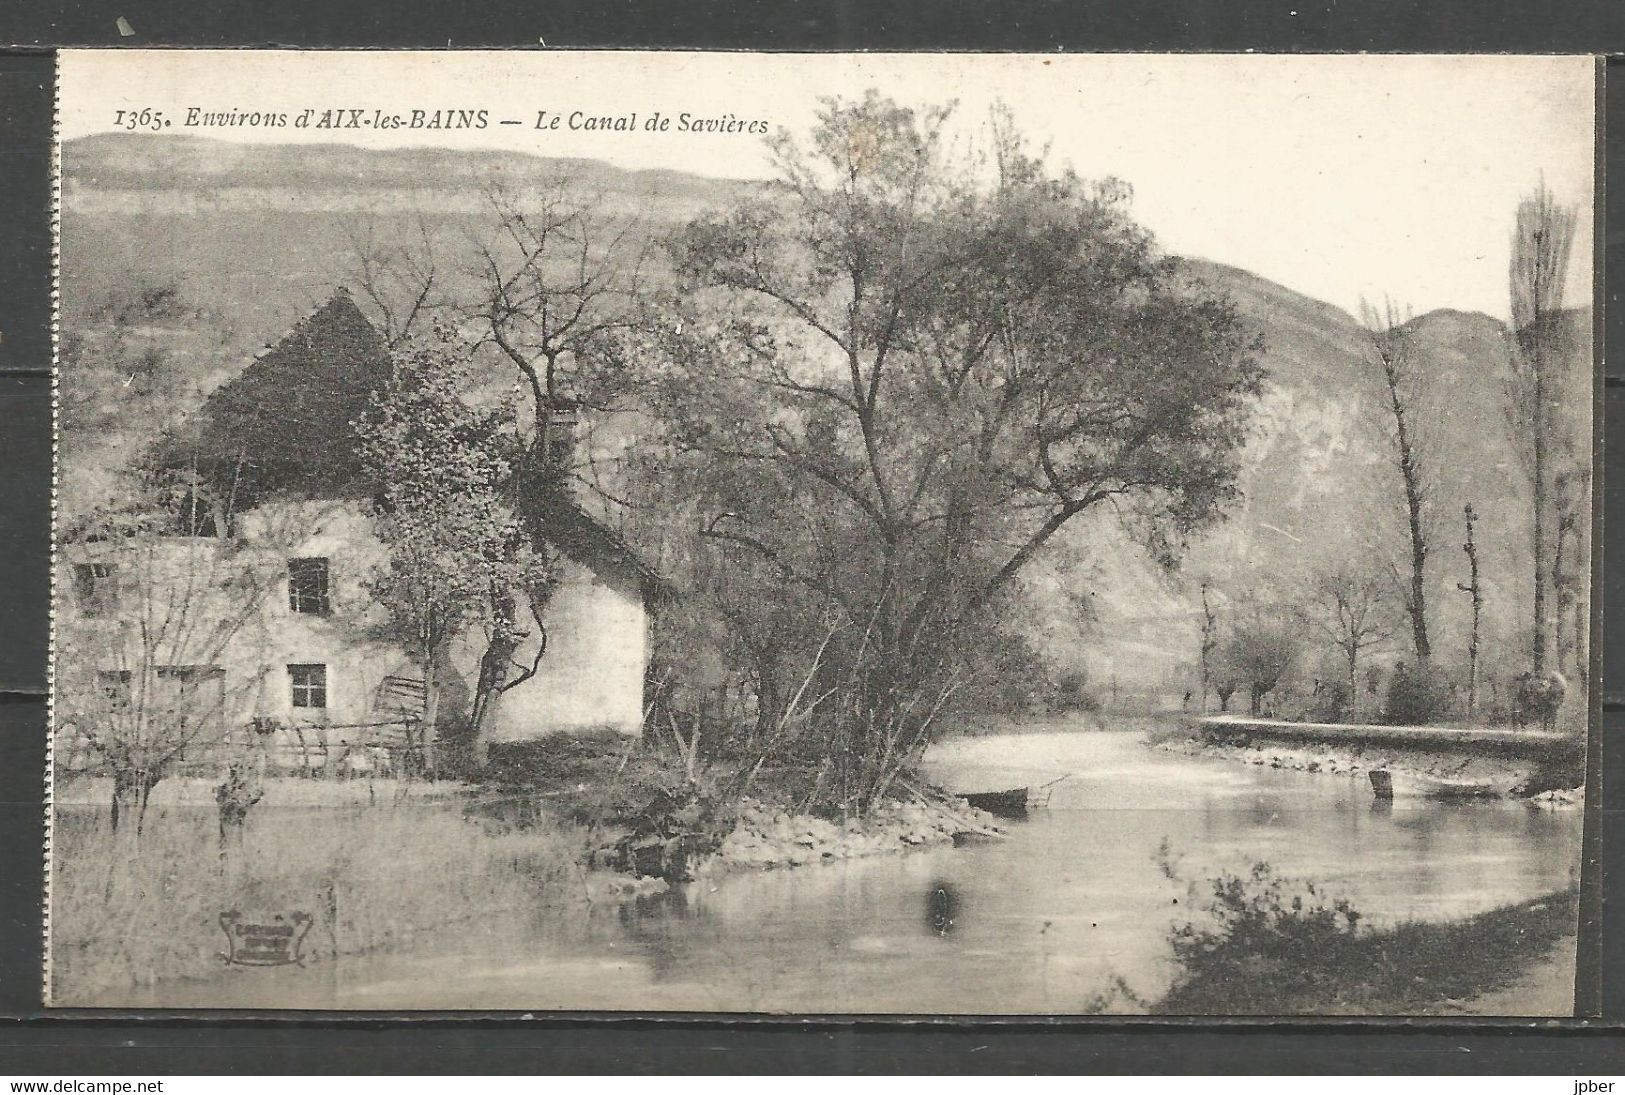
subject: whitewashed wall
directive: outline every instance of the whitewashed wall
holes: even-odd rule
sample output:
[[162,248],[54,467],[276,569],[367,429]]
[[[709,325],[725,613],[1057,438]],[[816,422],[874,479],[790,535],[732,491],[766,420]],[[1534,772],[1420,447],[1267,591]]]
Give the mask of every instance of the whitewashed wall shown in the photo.
[[[370,596],[366,582],[387,559],[360,503],[324,501],[267,505],[241,517],[238,541],[178,537],[162,543],[153,561],[122,567],[123,610],[106,620],[78,621],[73,600],[72,565],[89,557],[116,559],[116,547],[63,553],[58,587],[63,605],[58,649],[60,686],[93,688],[96,670],[120,669],[131,662],[132,606],[145,597],[145,614],[162,616],[175,587],[194,587],[200,574],[215,582],[231,574],[253,574],[261,590],[253,610],[228,644],[208,659],[187,648],[148,657],[148,661],[190,663],[206,660],[226,670],[228,730],[239,730],[256,717],[312,727],[310,734],[336,746],[369,739],[367,729],[341,729],[387,717],[375,704],[385,676],[421,677],[421,668],[402,645],[377,638],[388,614]],[[567,559],[547,614],[548,648],[537,676],[502,695],[488,722],[488,740],[511,743],[561,731],[606,728],[633,735],[641,731],[643,680],[648,651],[646,614],[637,576],[598,573]],[[298,613],[289,605],[287,559],[322,556],[329,560],[330,616]],[[454,645],[450,670],[467,687],[443,692],[443,713],[452,716],[458,699],[466,702],[477,678],[484,636],[475,632]],[[289,664],[327,665],[327,708],[321,711],[293,706]],[[527,664],[535,649],[533,641],[516,656]]]
[[[275,594],[265,600],[257,634],[234,645],[228,675],[251,674],[256,681],[242,717],[271,717],[286,721],[319,719],[312,710],[293,707],[288,663],[325,663],[328,667],[327,723],[339,724],[367,722],[373,715],[373,700],[386,674],[421,675],[400,645],[375,639],[370,633],[387,623],[387,613],[373,601],[365,583],[387,559],[383,545],[373,536],[370,519],[355,503],[311,502],[261,507],[243,518],[241,531],[250,551],[274,555],[284,565]],[[328,557],[331,616],[297,613],[290,609],[286,559],[294,557]]]
[[[488,741],[503,743],[527,740],[547,733],[605,728],[631,735],[641,734],[644,674],[648,656],[647,616],[637,582],[599,574],[568,559],[547,611],[548,647],[536,676],[502,695],[487,721]],[[535,651],[534,641],[523,648],[515,660],[528,664]]]

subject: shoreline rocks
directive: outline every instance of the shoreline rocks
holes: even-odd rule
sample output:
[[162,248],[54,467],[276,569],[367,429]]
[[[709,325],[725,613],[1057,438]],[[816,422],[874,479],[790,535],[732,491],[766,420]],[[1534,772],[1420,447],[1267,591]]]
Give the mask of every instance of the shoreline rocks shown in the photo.
[[992,816],[967,805],[952,807],[925,801],[887,803],[865,818],[837,823],[807,815],[798,815],[747,798],[741,805],[738,822],[706,866],[716,871],[789,868],[954,843],[964,833],[1002,833]]

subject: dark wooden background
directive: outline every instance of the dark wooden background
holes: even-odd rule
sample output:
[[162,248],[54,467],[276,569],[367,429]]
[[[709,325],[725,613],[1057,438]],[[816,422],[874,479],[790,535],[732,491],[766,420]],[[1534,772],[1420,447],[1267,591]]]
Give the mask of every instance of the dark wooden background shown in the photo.
[[[899,49],[1625,52],[1625,7],[1616,0],[1273,2],[1230,0],[1083,0],[1071,3],[697,3],[678,0],[333,4],[320,0],[167,0],[12,0],[0,9],[0,743],[0,1073],[553,1072],[1028,1072],[1617,1073],[1625,1011],[1625,930],[1590,931],[1581,960],[1601,974],[1588,988],[1604,1019],[1556,1024],[1356,1022],[1279,1024],[1146,1021],[975,1024],[680,1020],[542,1020],[385,1017],[41,1015],[39,996],[50,473],[50,230],[48,208],[54,46],[545,47],[665,47],[807,49]],[[1609,66],[1606,223],[1604,452],[1599,593],[1603,622],[1625,611],[1625,216],[1625,64]],[[1587,898],[1593,909],[1625,909],[1625,642],[1603,637],[1599,793],[1587,832]]]

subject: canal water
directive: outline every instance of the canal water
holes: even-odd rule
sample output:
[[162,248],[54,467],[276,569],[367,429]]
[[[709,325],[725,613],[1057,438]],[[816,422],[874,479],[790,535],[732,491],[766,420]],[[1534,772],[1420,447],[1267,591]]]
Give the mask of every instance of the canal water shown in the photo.
[[824,1013],[1062,1013],[1137,1009],[1131,999],[1156,1000],[1174,976],[1169,930],[1196,915],[1207,879],[1266,860],[1280,875],[1314,880],[1326,893],[1349,898],[1371,924],[1467,915],[1571,885],[1577,871],[1582,813],[1500,801],[1375,803],[1363,778],[1272,769],[1151,749],[1137,732],[1048,729],[957,740],[936,747],[926,760],[932,776],[950,787],[988,789],[1037,783],[1066,773],[1046,809],[1010,826],[1008,840],[721,878],[561,924],[556,916],[509,919],[424,940],[411,951],[342,959],[303,969],[235,969],[214,984],[165,988],[168,1005],[377,1009],[623,1010]]

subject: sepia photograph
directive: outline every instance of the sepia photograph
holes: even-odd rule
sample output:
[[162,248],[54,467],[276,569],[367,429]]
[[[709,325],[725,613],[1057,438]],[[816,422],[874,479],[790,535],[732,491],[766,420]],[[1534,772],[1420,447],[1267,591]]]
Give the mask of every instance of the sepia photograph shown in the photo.
[[50,1007],[917,1016],[1575,1016],[1587,743],[1593,728],[1596,60],[1585,56],[165,51],[64,50],[58,61],[59,309],[46,995]]

